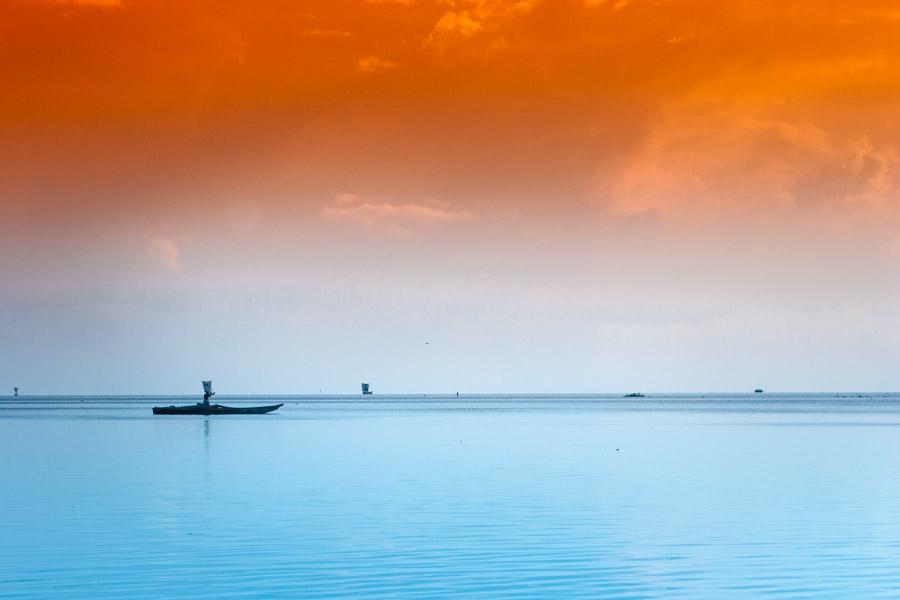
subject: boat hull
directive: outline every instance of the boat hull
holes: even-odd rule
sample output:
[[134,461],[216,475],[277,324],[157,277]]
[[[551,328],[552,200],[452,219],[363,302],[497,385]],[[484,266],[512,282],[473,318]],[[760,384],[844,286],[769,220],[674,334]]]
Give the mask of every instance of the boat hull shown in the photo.
[[282,404],[248,407],[230,407],[216,404],[212,405],[194,404],[196,405],[182,406],[153,407],[153,415],[222,415],[245,414],[263,414],[271,412],[283,406]]

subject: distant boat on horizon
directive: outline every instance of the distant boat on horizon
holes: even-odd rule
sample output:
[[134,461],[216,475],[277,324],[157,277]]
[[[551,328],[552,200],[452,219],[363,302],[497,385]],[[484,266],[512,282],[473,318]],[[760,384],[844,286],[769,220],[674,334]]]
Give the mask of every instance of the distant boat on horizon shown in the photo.
[[363,396],[364,395],[370,395],[373,393],[370,389],[370,387],[369,383],[361,383],[361,388]]
[[638,393],[629,393],[624,396],[626,398],[642,398],[646,396],[642,393],[636,392]]
[[263,414],[271,412],[283,406],[283,404],[249,407],[232,407],[216,404],[210,404],[210,398],[216,393],[212,391],[212,381],[202,381],[204,392],[203,401],[193,405],[183,406],[153,407],[153,415],[214,415],[237,414]]

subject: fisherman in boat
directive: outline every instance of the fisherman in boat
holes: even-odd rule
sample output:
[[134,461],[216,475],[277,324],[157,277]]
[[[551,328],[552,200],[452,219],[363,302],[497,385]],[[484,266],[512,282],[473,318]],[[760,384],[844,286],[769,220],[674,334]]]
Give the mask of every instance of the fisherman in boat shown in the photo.
[[210,406],[210,398],[215,394],[212,390],[212,381],[203,381],[202,384],[203,384],[204,394],[203,401],[203,405],[207,407]]
[[240,407],[232,407],[209,403],[211,398],[216,393],[212,391],[212,381],[202,381],[204,393],[203,401],[187,406],[183,406],[153,407],[153,414],[158,415],[224,415],[247,414],[265,414],[280,408],[283,404],[270,405],[266,406]]

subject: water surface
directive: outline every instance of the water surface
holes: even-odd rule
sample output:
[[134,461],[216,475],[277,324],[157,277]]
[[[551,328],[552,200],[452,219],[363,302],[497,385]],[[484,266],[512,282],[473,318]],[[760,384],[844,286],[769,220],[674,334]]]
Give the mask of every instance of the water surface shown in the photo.
[[[342,597],[760,597],[896,597],[900,578],[900,396],[880,394],[798,395],[656,396],[631,400],[608,396],[356,397],[278,398],[287,405],[271,415],[210,417],[152,416],[150,406],[184,402],[173,398],[35,398],[0,401],[0,596],[5,598]],[[222,404],[270,403],[271,398],[222,398]]]

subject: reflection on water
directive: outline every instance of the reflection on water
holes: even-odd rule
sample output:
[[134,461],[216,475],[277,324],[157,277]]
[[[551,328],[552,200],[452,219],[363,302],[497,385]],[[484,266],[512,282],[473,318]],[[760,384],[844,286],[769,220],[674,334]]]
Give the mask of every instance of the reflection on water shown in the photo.
[[625,400],[609,397],[491,397],[469,398],[293,399],[271,416],[155,417],[149,414],[153,399],[0,400],[0,597],[170,598],[174,597],[545,596],[588,597],[892,597],[900,586],[900,400],[896,395],[842,399],[832,396],[704,396]]

